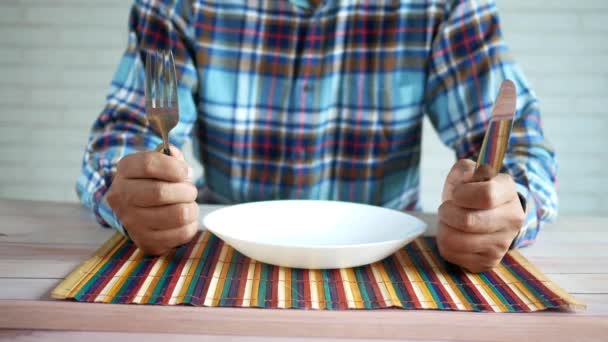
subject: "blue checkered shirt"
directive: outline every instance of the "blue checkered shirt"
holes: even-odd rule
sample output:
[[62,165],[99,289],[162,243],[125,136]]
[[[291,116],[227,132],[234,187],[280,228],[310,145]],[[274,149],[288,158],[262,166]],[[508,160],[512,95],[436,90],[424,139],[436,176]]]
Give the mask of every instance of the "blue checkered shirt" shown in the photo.
[[169,138],[178,148],[190,139],[205,172],[196,183],[211,199],[226,204],[275,199],[322,199],[358,202],[398,209],[419,209],[419,173],[422,121],[426,114],[444,144],[453,149],[457,157],[476,159],[490,115],[492,104],[502,79],[514,80],[518,90],[517,113],[503,171],[512,175],[527,206],[527,219],[515,244],[524,246],[534,240],[542,223],[556,216],[557,200],[555,185],[556,165],[553,152],[542,132],[538,100],[512,57],[502,37],[497,9],[492,0],[403,0],[325,0],[317,7],[310,6],[306,0],[230,1],[181,0],[175,1],[136,1],[131,10],[128,45],[112,81],[104,110],[93,124],[76,189],[83,204],[93,210],[102,224],[124,229],[104,199],[119,160],[130,153],[153,149],[161,140],[145,120],[142,51],[171,48],[176,57],[179,85],[180,121]]

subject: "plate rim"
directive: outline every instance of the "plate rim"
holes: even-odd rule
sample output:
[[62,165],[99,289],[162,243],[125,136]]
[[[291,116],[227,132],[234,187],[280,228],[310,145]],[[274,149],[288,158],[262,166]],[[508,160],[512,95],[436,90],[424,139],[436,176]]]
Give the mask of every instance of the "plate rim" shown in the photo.
[[[213,233],[221,238],[220,234],[211,229],[206,222],[210,216],[225,209],[231,209],[237,206],[241,206],[255,204],[263,203],[265,204],[275,202],[327,202],[358,205],[370,207],[377,209],[387,210],[408,216],[421,224],[411,241],[416,238],[424,234],[428,228],[428,224],[419,218],[399,210],[363,203],[332,200],[319,200],[297,199],[289,199],[285,200],[271,200],[242,203],[227,206],[214,211],[205,216],[202,221],[203,228]],[[254,243],[258,245],[283,248],[314,249],[340,249],[355,248],[372,247],[380,245],[406,241],[408,238],[386,240],[382,241],[340,245],[304,245],[282,244],[263,242],[252,242],[254,241],[231,236],[230,238],[241,242]]]

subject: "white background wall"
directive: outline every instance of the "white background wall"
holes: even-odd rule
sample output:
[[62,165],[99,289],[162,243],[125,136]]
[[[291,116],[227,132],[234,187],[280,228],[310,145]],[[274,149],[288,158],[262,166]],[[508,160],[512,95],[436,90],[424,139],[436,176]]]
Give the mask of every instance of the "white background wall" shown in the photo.
[[[0,197],[65,201],[76,201],[74,187],[90,125],[101,109],[107,87],[126,42],[126,29],[130,0],[1,0],[0,5]],[[608,65],[608,0],[498,0],[506,39],[541,99],[546,133],[558,150],[561,210],[562,215],[608,215],[608,182],[604,179],[608,166]],[[432,128],[427,123],[424,134],[422,173],[422,191],[424,210],[433,211],[437,208],[442,183],[453,159],[452,152],[442,146]]]

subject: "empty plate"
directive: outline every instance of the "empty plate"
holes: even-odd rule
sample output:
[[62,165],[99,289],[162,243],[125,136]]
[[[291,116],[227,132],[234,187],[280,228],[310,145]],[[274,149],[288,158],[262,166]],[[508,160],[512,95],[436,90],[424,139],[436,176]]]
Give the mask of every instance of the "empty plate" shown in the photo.
[[423,233],[426,228],[426,223],[403,212],[385,208],[362,204],[333,201],[299,200],[279,200],[232,205],[212,212],[203,218],[203,226],[243,254],[253,259],[270,264],[295,268],[324,269],[354,267],[376,262],[390,255]]

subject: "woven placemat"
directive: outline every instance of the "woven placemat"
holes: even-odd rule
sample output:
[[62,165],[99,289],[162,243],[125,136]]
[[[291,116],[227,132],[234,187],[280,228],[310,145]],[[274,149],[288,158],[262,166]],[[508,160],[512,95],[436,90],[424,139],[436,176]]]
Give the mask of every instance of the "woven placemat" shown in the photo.
[[88,260],[81,265],[53,290],[52,297],[87,302],[154,304],[171,305],[183,304],[199,306],[317,309],[337,310],[348,309],[375,309],[393,307],[408,309],[425,309],[504,312],[530,312],[548,309],[582,309],[586,306],[567,293],[543,274],[516,250],[511,250],[495,270],[478,274],[469,273],[442,260],[433,237],[421,237],[386,259],[366,266],[344,269],[320,270],[293,269],[260,263],[243,255],[209,232],[203,230],[189,243],[162,257],[145,257],[133,243],[118,233],[109,240]]

